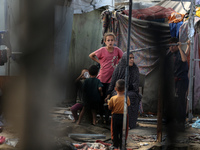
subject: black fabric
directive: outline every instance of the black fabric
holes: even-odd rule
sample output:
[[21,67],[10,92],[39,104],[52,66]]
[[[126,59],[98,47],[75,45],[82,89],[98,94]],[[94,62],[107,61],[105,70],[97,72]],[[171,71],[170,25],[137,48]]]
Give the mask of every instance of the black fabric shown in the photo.
[[112,115],[112,119],[113,123],[112,121],[113,135],[113,146],[117,148],[120,147],[121,149],[122,145],[122,137],[123,121],[123,114],[114,114]]
[[174,53],[173,52],[174,60],[174,77],[176,77],[180,79],[188,79],[188,65],[187,61],[185,62],[184,63],[181,59],[181,56],[179,51],[178,51]]
[[103,86],[100,81],[99,79],[95,78],[88,78],[87,80],[86,78],[83,84],[83,104],[86,108],[98,110],[99,105],[101,98],[100,92],[99,91],[99,87],[102,87]]
[[[82,88],[83,84],[81,80],[80,80],[75,83],[76,89],[76,97],[77,99],[77,95],[78,97],[81,103],[82,101],[83,103],[83,89]],[[75,98],[75,102],[76,104],[76,100]]]
[[[129,87],[130,87],[127,92],[127,96],[129,96],[131,105],[128,107],[129,121],[129,125],[130,129],[132,129],[136,127],[137,118],[138,118],[139,103],[141,99],[141,95],[139,95],[139,70],[135,63],[133,66],[129,66],[129,70],[128,83]],[[113,73],[111,81],[108,89],[108,93],[111,93],[113,96],[113,93],[116,93],[114,89],[116,81],[119,79],[125,79],[125,77],[126,63],[127,55],[128,54],[124,53]]]
[[175,104],[176,116],[175,114],[176,119],[179,123],[183,123],[184,124],[186,120],[186,94],[188,87],[189,80],[187,79],[183,80],[179,80],[175,82],[176,97],[175,98]]
[[[115,69],[113,73],[110,85],[108,89],[108,94],[112,93],[114,89],[116,81],[119,79],[125,79],[126,63],[127,55],[125,52],[119,62],[118,66]],[[128,84],[131,89],[132,90],[138,93],[139,95],[139,70],[135,63],[134,62],[133,66],[129,66],[129,73],[128,80]]]
[[101,96],[101,100],[99,104],[99,112],[100,116],[101,116],[105,115],[106,117],[107,118],[107,116],[106,115],[108,114],[106,114],[107,112],[109,110],[104,107],[104,100],[107,95],[106,96],[109,85],[109,83],[102,83],[103,87],[102,88],[103,96]]

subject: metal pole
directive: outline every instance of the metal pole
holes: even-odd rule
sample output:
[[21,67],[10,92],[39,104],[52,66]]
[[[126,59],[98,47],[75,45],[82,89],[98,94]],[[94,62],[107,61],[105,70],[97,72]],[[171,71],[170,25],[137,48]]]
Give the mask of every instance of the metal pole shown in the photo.
[[[130,50],[130,52],[136,52],[145,50],[150,49],[148,50],[153,49],[160,47],[168,47],[177,45],[179,44],[174,44],[176,43],[172,44],[167,44],[154,46],[150,46],[142,48]],[[188,43],[181,43],[181,45],[185,45]]]
[[195,11],[194,4],[194,0],[191,0],[191,7],[190,14],[189,23],[189,27],[188,31],[189,33],[188,35],[191,42],[190,49],[190,64],[189,79],[189,95],[188,93],[189,104],[188,121],[191,122],[193,117],[192,113],[192,109],[193,95],[193,78],[194,62],[194,15]]
[[127,48],[127,62],[126,66],[125,79],[125,93],[124,108],[123,124],[123,128],[122,143],[122,150],[125,150],[126,148],[126,135],[127,119],[127,97],[128,83],[129,67],[129,58],[130,42],[130,38],[131,26],[132,10],[132,0],[129,0],[129,17],[128,32]]
[[164,99],[163,95],[165,94],[164,91],[164,87],[165,85],[163,84],[166,84],[165,79],[163,75],[164,75],[165,57],[166,53],[163,49],[161,52],[160,50],[160,54],[159,69],[159,78],[160,82],[159,80],[160,85],[159,83],[158,99],[157,117],[157,142],[162,142],[162,124],[163,108],[163,99]]

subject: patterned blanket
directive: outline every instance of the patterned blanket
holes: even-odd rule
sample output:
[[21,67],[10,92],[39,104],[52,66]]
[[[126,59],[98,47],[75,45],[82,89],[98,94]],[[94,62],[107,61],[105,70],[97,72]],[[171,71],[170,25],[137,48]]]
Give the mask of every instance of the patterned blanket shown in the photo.
[[[153,6],[148,8],[142,9],[136,9],[132,10],[132,17],[135,18],[145,20],[152,20],[164,18],[168,18],[171,14],[172,12],[176,12],[171,8],[167,8],[160,6]],[[125,10],[124,9],[123,14],[128,15],[129,15],[129,10]]]

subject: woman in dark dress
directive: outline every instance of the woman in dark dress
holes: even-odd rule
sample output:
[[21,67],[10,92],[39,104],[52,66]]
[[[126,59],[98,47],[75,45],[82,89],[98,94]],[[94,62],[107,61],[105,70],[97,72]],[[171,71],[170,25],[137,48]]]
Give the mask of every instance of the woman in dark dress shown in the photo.
[[[141,95],[139,93],[139,70],[135,63],[134,62],[134,55],[131,53],[130,52],[129,59],[129,68],[128,83],[128,87],[127,96],[129,96],[131,104],[130,105],[128,108],[129,124],[129,128],[132,129],[136,127],[137,118],[138,118],[139,103],[141,99]],[[115,69],[113,73],[112,77],[108,90],[108,94],[105,100],[109,99],[112,96],[116,94],[115,89],[114,91],[115,84],[118,79],[125,79],[125,74],[127,57],[127,53],[124,53],[118,65]]]

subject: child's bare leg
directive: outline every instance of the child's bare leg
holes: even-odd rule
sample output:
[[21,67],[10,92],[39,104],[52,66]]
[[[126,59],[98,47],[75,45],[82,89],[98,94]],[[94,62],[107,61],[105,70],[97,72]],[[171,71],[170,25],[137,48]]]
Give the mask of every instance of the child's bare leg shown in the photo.
[[80,123],[82,118],[85,111],[85,107],[83,107],[82,111],[80,113],[79,118],[77,122],[78,126]]
[[96,110],[91,110],[92,112],[93,121],[93,125],[97,124],[96,123]]

